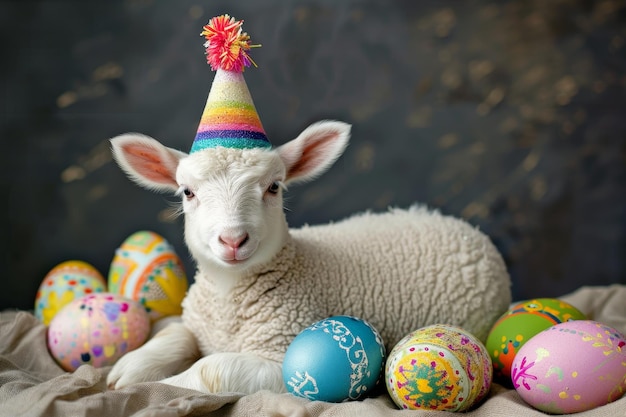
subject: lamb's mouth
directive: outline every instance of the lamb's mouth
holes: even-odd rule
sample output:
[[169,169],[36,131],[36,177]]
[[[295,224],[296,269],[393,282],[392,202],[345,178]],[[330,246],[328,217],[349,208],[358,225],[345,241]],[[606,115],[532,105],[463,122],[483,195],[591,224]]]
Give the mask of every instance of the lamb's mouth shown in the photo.
[[230,265],[239,265],[248,260],[246,259],[240,259],[242,260],[236,259],[233,259],[229,260],[224,260],[224,262]]
[[243,253],[243,254],[238,251],[229,254],[226,256],[221,256],[221,260],[227,264],[233,266],[241,265],[249,260],[254,252],[250,253]]
[[257,240],[247,238],[244,240],[233,244],[229,242],[222,242],[218,245],[210,245],[209,248],[221,263],[226,266],[239,266],[249,261],[257,251],[259,245]]

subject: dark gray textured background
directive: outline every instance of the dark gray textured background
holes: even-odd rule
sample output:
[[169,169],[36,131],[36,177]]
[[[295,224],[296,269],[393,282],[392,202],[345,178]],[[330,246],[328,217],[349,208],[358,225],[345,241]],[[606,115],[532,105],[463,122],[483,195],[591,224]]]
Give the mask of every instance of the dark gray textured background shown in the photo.
[[626,282],[626,1],[476,1],[333,1],[165,1],[129,0],[102,2],[64,1],[0,1],[1,95],[1,192],[6,198],[0,217],[2,263],[0,308],[32,308],[37,287],[48,270],[63,260],[80,259],[92,263],[106,276],[115,248],[135,230],[151,229],[165,236],[176,248],[193,277],[193,265],[182,240],[182,219],[169,216],[174,198],[151,193],[132,184],[111,160],[107,139],[130,130],[151,135],[171,147],[189,150],[213,76],[205,62],[200,31],[209,18],[225,12],[246,21],[244,28],[262,48],[251,51],[259,67],[244,73],[269,138],[276,146],[297,135],[308,123],[328,117],[353,123],[351,146],[333,168],[317,181],[288,191],[288,218],[293,226],[342,218],[353,212],[421,202],[469,220],[488,234],[503,253],[514,282],[514,297],[556,296],[583,286]]

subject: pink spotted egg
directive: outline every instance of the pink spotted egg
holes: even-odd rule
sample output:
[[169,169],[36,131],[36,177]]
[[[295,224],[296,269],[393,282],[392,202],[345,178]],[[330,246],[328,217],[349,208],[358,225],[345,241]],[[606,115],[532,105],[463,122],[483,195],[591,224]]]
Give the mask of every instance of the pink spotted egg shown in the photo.
[[561,323],[547,329],[528,340],[521,348],[513,361],[511,372],[512,382],[519,395],[529,404],[538,409],[551,414],[567,414],[589,410],[619,399],[626,391],[626,338],[615,329],[595,321],[587,320],[580,320]]
[[150,319],[147,312],[140,303],[115,294],[105,293],[87,295],[64,306],[54,317],[48,326],[47,340],[49,351],[62,368],[68,371],[73,371],[82,365],[87,364],[97,367],[112,365],[124,354],[137,348],[143,344],[147,338],[150,331]]

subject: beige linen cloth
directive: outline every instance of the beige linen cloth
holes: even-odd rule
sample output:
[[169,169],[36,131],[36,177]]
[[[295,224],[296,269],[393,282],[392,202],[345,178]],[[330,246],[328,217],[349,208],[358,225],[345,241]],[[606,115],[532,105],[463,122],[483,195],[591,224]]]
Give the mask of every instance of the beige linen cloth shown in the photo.
[[[134,385],[117,391],[108,390],[105,381],[109,368],[96,369],[90,366],[83,366],[73,373],[64,372],[48,354],[45,341],[45,328],[31,313],[20,311],[0,312],[0,417],[72,417],[93,416],[114,417],[131,416],[135,417],[214,416],[335,416],[407,416],[451,417],[452,413],[441,411],[402,411],[397,409],[383,389],[378,389],[378,394],[365,400],[338,404],[310,401],[287,394],[276,394],[264,391],[249,395],[235,393],[221,394],[206,394],[153,382]],[[605,287],[584,287],[573,293],[560,298],[574,305],[590,318],[614,327],[626,334],[626,285],[613,285]],[[486,417],[505,416],[517,417],[546,415],[525,404],[514,390],[494,384],[488,397],[480,406],[462,415]],[[616,402],[588,411],[575,414],[580,417],[626,417],[626,395]]]

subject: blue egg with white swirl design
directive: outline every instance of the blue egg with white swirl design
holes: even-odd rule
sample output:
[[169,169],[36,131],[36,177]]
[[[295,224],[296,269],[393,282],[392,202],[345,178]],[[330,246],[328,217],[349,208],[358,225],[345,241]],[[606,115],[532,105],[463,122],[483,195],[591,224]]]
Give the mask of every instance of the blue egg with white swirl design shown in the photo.
[[295,395],[313,400],[332,402],[340,402],[362,398],[374,389],[378,382],[384,366],[385,350],[384,344],[377,330],[364,320],[348,316],[333,316],[313,324],[296,336],[288,348],[284,358],[282,370],[284,383],[288,391]]

